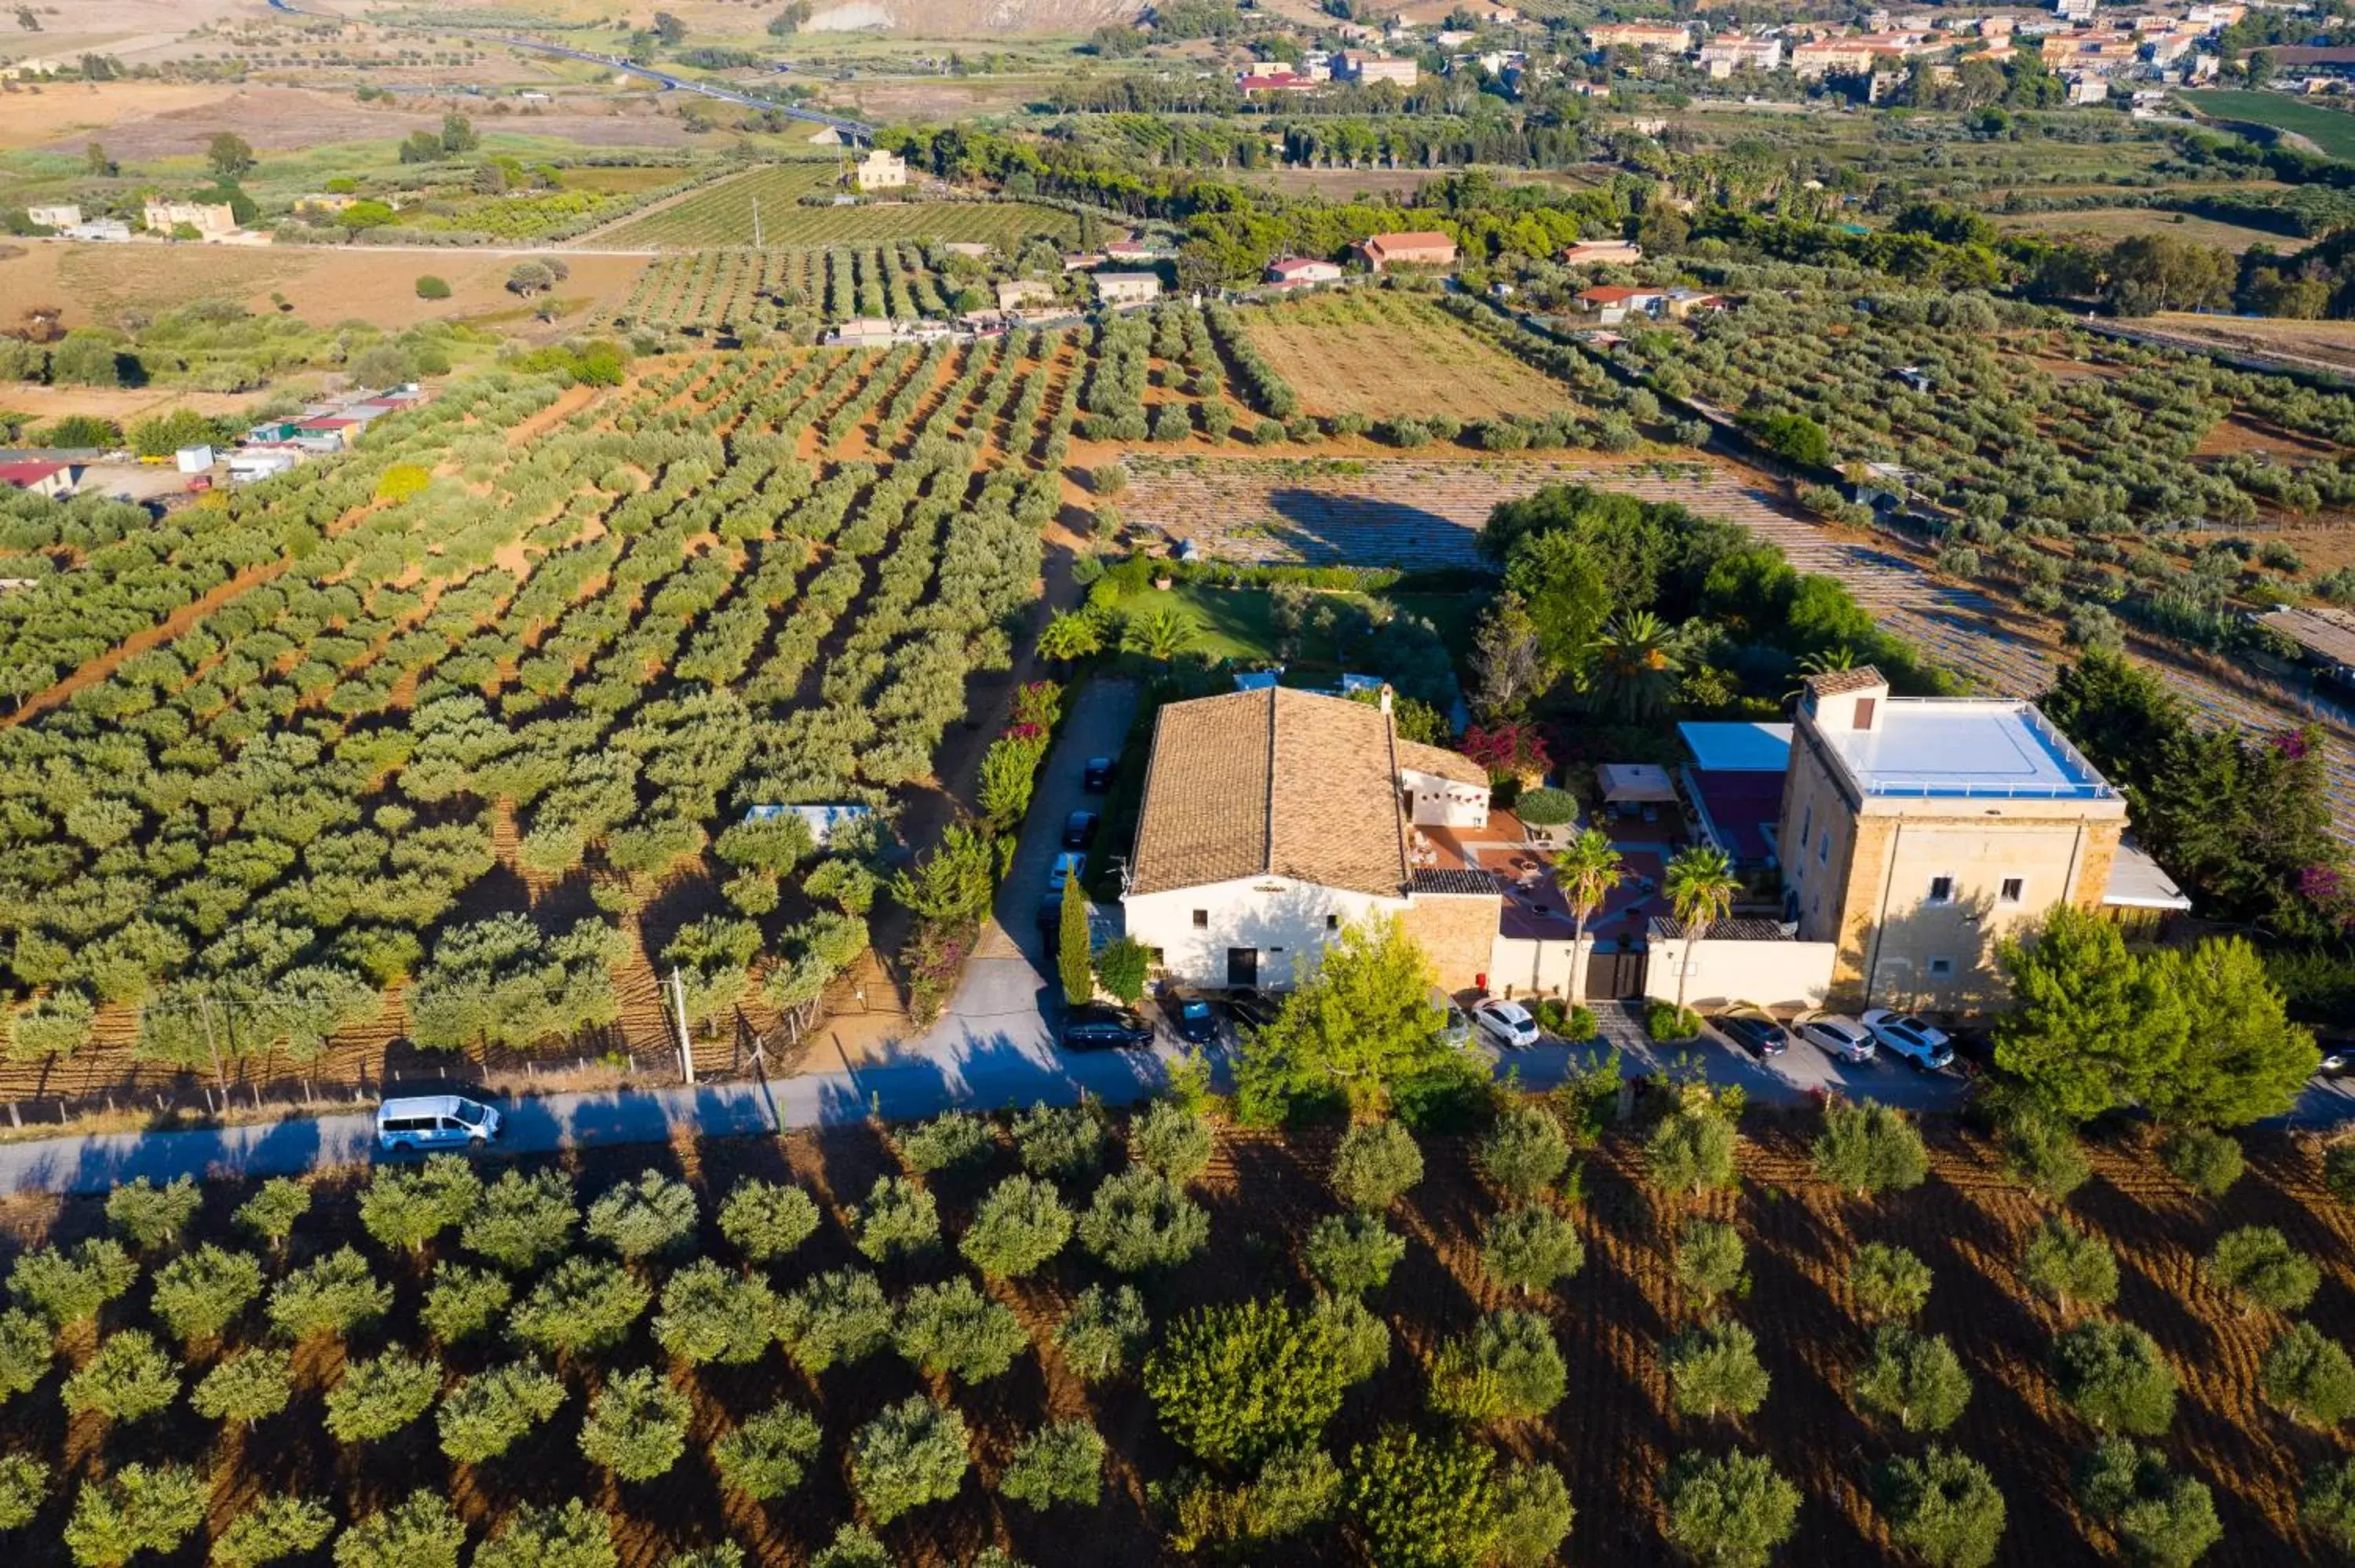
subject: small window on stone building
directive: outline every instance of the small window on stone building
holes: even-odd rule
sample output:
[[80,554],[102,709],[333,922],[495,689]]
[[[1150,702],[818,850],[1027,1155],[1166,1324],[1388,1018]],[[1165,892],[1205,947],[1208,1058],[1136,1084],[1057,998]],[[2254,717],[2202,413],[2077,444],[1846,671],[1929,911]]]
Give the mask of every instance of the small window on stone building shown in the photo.
[[1935,905],[1945,905],[1952,902],[1954,895],[1954,878],[1950,875],[1938,875],[1930,880],[1927,902]]
[[2021,902],[2024,891],[2024,880],[2019,877],[2004,878],[2000,885],[1999,902],[2008,905],[2014,905]]
[[1207,928],[1209,925],[1209,912],[1205,909],[1194,909],[1192,913],[1192,924],[1195,928]]
[[1954,960],[1949,957],[1933,957],[1928,961],[1927,969],[1930,975],[1934,978],[1951,977],[1954,972]]
[[1338,930],[1340,920],[1338,914],[1328,913],[1326,917],[1326,927],[1329,930]]

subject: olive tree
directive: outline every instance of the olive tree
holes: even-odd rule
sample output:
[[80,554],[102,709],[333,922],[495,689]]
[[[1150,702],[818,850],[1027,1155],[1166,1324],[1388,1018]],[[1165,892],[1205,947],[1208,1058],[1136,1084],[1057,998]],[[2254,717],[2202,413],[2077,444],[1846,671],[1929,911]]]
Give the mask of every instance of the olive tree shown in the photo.
[[2077,1229],[2062,1217],[2055,1216],[2046,1220],[2028,1244],[2022,1261],[2022,1277],[2031,1288],[2057,1302],[2065,1316],[2077,1307],[2097,1308],[2108,1306],[2117,1296],[2118,1272],[2115,1254],[2103,1238]]
[[1802,1497],[1796,1487],[1780,1476],[1765,1457],[1737,1452],[1718,1457],[1689,1450],[1673,1462],[1661,1485],[1668,1540],[1674,1548],[1696,1563],[1732,1568],[1763,1568],[1795,1530]]
[[937,1204],[930,1192],[903,1177],[879,1176],[865,1202],[855,1207],[849,1214],[850,1227],[859,1251],[879,1264],[917,1256],[932,1250],[941,1237]]
[[1094,1284],[1084,1290],[1053,1332],[1053,1341],[1069,1367],[1084,1383],[1106,1381],[1129,1366],[1149,1336],[1151,1325],[1135,1286],[1124,1284],[1114,1288]]
[[2307,1528],[2343,1552],[2355,1552],[2355,1457],[2339,1457],[2322,1462],[2310,1472],[2301,1495],[2300,1517]]
[[620,1266],[602,1258],[576,1255],[560,1262],[508,1315],[507,1335],[534,1349],[559,1356],[593,1355],[612,1349],[622,1342],[650,1302],[649,1289]]
[[292,1398],[292,1357],[286,1351],[256,1348],[222,1359],[199,1382],[189,1396],[192,1407],[202,1416],[250,1426],[283,1410]]
[[2203,1272],[2211,1284],[2237,1298],[2245,1312],[2264,1308],[2285,1312],[2299,1309],[2311,1300],[2320,1283],[2319,1270],[2310,1258],[2293,1248],[2276,1229],[2259,1226],[2245,1226],[2223,1234],[2203,1263]]
[[213,1542],[208,1560],[214,1568],[262,1568],[265,1564],[311,1554],[325,1542],[336,1528],[335,1514],[322,1499],[305,1496],[271,1495],[246,1503]]
[[69,1252],[51,1245],[35,1248],[21,1253],[10,1268],[7,1289],[14,1304],[38,1311],[59,1329],[95,1319],[104,1304],[123,1295],[138,1277],[138,1265],[120,1244],[109,1238],[91,1238]]
[[1524,1295],[1532,1290],[1550,1291],[1557,1281],[1575,1274],[1584,1264],[1583,1245],[1572,1224],[1552,1208],[1531,1204],[1493,1216],[1484,1224],[1480,1250],[1483,1270],[1493,1282]]
[[296,1340],[344,1335],[381,1317],[392,1303],[392,1289],[377,1279],[363,1256],[351,1247],[345,1246],[283,1277],[272,1288],[265,1312],[279,1333]]
[[580,1435],[581,1450],[591,1459],[626,1481],[646,1481],[668,1472],[684,1451],[692,1408],[686,1395],[665,1383],[650,1369],[637,1369],[612,1378],[592,1400]]
[[2336,1427],[2355,1414],[2355,1363],[2345,1348],[2307,1322],[2296,1323],[2275,1340],[2260,1362],[2258,1384],[2266,1398],[2303,1425],[2325,1429]]
[[981,1116],[960,1110],[951,1110],[894,1136],[891,1142],[904,1167],[912,1173],[929,1174],[984,1160],[996,1146],[996,1132],[990,1122]]
[[1927,1177],[1927,1154],[1919,1132],[1902,1113],[1870,1099],[1859,1104],[1828,1100],[1824,1107],[1824,1128],[1812,1147],[1812,1158],[1818,1174],[1827,1181],[1865,1197],[1885,1191],[1908,1189],[1920,1185]]
[[1129,1122],[1128,1140],[1132,1161],[1181,1185],[1199,1178],[1208,1167],[1215,1148],[1215,1134],[1209,1121],[1175,1100],[1157,1100]]
[[1859,1318],[1869,1323],[1892,1319],[1909,1319],[1918,1315],[1926,1304],[1933,1284],[1932,1271],[1913,1252],[1893,1244],[1869,1243],[1858,1248],[1848,1271],[1849,1287]]
[[47,1376],[55,1360],[57,1332],[46,1319],[18,1306],[0,1311],[0,1403],[32,1390]]
[[779,1304],[765,1279],[741,1275],[707,1257],[688,1264],[673,1273],[663,1287],[653,1330],[656,1342],[671,1354],[696,1365],[714,1361],[733,1364],[751,1363],[763,1353],[774,1337]]
[[1476,1423],[1497,1419],[1536,1419],[1554,1408],[1567,1394],[1567,1369],[1550,1325],[1542,1317],[1525,1311],[1509,1309],[1487,1316],[1471,1333],[1443,1343],[1429,1367],[1433,1408],[1455,1419]]
[[1932,1445],[1918,1457],[1900,1456],[1886,1462],[1877,1477],[1876,1495],[1895,1542],[1927,1568],[1987,1568],[1998,1551],[2007,1519],[2006,1502],[1984,1466],[1954,1450]]
[[1075,1220],[1050,1183],[1034,1177],[1018,1174],[1002,1181],[981,1201],[959,1246],[964,1255],[990,1278],[1017,1277],[1032,1273],[1060,1253],[1074,1233]]
[[1033,1510],[1043,1510],[1061,1501],[1092,1508],[1100,1500],[1106,1442],[1091,1424],[1082,1419],[1059,1421],[1028,1435],[1018,1444],[998,1479],[999,1493]]
[[1497,1499],[1497,1537],[1493,1560],[1504,1568],[1545,1568],[1555,1562],[1576,1518],[1566,1483],[1557,1467],[1540,1461],[1511,1466],[1499,1479]]
[[239,1227],[267,1244],[274,1251],[282,1247],[296,1224],[308,1213],[313,1200],[310,1189],[304,1182],[292,1178],[279,1177],[269,1179],[235,1212],[234,1219]]
[[183,1176],[159,1187],[144,1176],[115,1188],[109,1195],[104,1208],[110,1226],[139,1251],[151,1252],[175,1245],[202,1205],[202,1194],[194,1179]]
[[1096,1170],[1102,1163],[1107,1137],[1098,1114],[1087,1105],[1067,1107],[1050,1107],[1040,1102],[1017,1117],[1012,1128],[1024,1170],[1041,1176],[1081,1175]]
[[1347,1382],[1343,1349],[1331,1323],[1270,1299],[1192,1311],[1171,1325],[1165,1340],[1144,1361],[1144,1383],[1164,1427],[1181,1446],[1212,1463],[1249,1465],[1276,1449],[1314,1440],[1338,1408]]
[[1746,1285],[1746,1245],[1736,1228],[1730,1224],[1697,1218],[1687,1221],[1678,1234],[1672,1273],[1681,1291],[1704,1313],[1710,1309],[1721,1297],[1742,1292]]
[[1680,1413],[1710,1419],[1729,1414],[1743,1417],[1756,1412],[1768,1394],[1771,1378],[1758,1361],[1754,1337],[1743,1325],[1728,1319],[1697,1328],[1671,1340],[1665,1354],[1672,1403]]
[[809,1464],[823,1447],[822,1429],[815,1419],[793,1404],[780,1403],[752,1416],[714,1441],[710,1449],[714,1464],[726,1486],[752,1499],[765,1500],[787,1494],[803,1484]]
[[157,1273],[151,1301],[155,1316],[186,1345],[214,1340],[261,1293],[262,1272],[260,1261],[248,1254],[229,1251],[207,1244],[165,1264]]
[[1096,1190],[1088,1211],[1080,1219],[1077,1231],[1082,1245],[1107,1266],[1124,1274],[1171,1268],[1190,1259],[1209,1244],[1209,1213],[1166,1177],[1136,1168],[1105,1179]]
[[1388,1209],[1397,1199],[1421,1181],[1424,1170],[1421,1152],[1410,1130],[1395,1121],[1382,1121],[1352,1127],[1337,1144],[1329,1180],[1334,1192],[1342,1202],[1357,1209],[1378,1213]]
[[30,1522],[45,1502],[50,1487],[50,1470],[46,1462],[28,1454],[17,1453],[0,1457],[0,1532],[16,1530]]
[[820,1218],[816,1205],[806,1192],[798,1187],[748,1178],[738,1182],[721,1205],[718,1221],[722,1234],[752,1263],[771,1263],[792,1253],[816,1230]]
[[624,1259],[635,1259],[667,1253],[685,1245],[692,1236],[698,1224],[698,1206],[692,1188],[649,1169],[637,1181],[611,1188],[591,1202],[588,1211],[587,1234],[609,1245]]
[[790,1357],[804,1372],[814,1377],[837,1362],[856,1362],[881,1348],[891,1337],[892,1313],[879,1284],[869,1273],[844,1268],[817,1276],[781,1301],[776,1335]]
[[62,1539],[78,1568],[118,1568],[142,1552],[161,1555],[172,1552],[205,1521],[208,1489],[192,1467],[183,1465],[148,1465],[133,1461],[105,1476],[83,1480]]
[[1971,1381],[1946,1339],[1938,1335],[1923,1335],[1901,1325],[1886,1325],[1878,1330],[1868,1359],[1856,1373],[1853,1387],[1859,1405],[1890,1417],[1908,1433],[1942,1432],[1958,1419],[1971,1394]]
[[1557,1119],[1541,1106],[1527,1103],[1507,1107],[1479,1147],[1476,1157],[1478,1167],[1489,1182],[1517,1202],[1527,1202],[1547,1192],[1561,1178],[1571,1156],[1569,1141]]
[[567,1391],[559,1379],[529,1361],[503,1363],[463,1379],[444,1394],[435,1417],[441,1449],[451,1460],[476,1466],[504,1455],[514,1444],[553,1417],[565,1402]]
[[436,1360],[410,1355],[397,1346],[371,1358],[347,1362],[340,1381],[325,1394],[325,1425],[330,1436],[344,1443],[378,1440],[393,1434],[425,1414],[441,1392],[442,1369]]
[[510,1304],[514,1287],[501,1275],[445,1261],[437,1264],[418,1314],[421,1324],[442,1345],[448,1346],[487,1333]]
[[420,1167],[379,1166],[359,1197],[360,1222],[371,1236],[385,1246],[418,1251],[443,1231],[464,1224],[483,1192],[481,1181],[466,1160],[457,1155],[432,1155]]
[[618,1558],[604,1511],[577,1497],[553,1506],[523,1505],[508,1515],[473,1557],[473,1568],[615,1568]]
[[336,1568],[456,1568],[465,1538],[465,1524],[444,1499],[432,1490],[420,1488],[391,1506],[356,1521],[336,1539],[333,1553]]
[[2211,1128],[2194,1127],[2177,1129],[2161,1144],[2160,1158],[2166,1169],[2187,1186],[2209,1197],[2221,1198],[2236,1183],[2245,1171],[2245,1159],[2240,1144],[2230,1135]]
[[1345,1214],[1325,1216],[1312,1227],[1303,1245],[1303,1256],[1314,1276],[1330,1290],[1358,1295],[1382,1287],[1406,1252],[1406,1239],[1391,1230],[1376,1212],[1356,1210]]
[[1391,1426],[1350,1451],[1348,1483],[1348,1507],[1375,1562],[1386,1563],[1477,1563],[1491,1557],[1500,1528],[1493,1453],[1455,1433],[1431,1439],[1404,1427]]
[[2098,1430],[2152,1436],[2165,1431],[2172,1420],[2179,1380],[2147,1334],[2129,1324],[2091,1320],[2064,1330],[2054,1342],[2053,1367],[2062,1394]]
[[77,1414],[93,1414],[109,1422],[133,1422],[162,1412],[181,1391],[181,1374],[175,1361],[144,1330],[124,1330],[107,1338],[86,1364],[65,1379],[59,1394],[66,1409]]
[[951,1375],[969,1383],[1002,1375],[1028,1344],[1028,1334],[1010,1308],[982,1295],[970,1279],[960,1277],[943,1283],[916,1287],[901,1303],[894,1333],[895,1345],[902,1357],[930,1376]]
[[469,1250],[508,1271],[523,1271],[565,1253],[580,1220],[570,1177],[561,1171],[543,1170],[529,1173],[511,1169],[485,1189],[461,1230],[461,1243]]
[[918,1507],[954,1497],[970,1465],[965,1423],[958,1412],[917,1394],[886,1409],[855,1433],[851,1449],[851,1484],[868,1515],[879,1524],[884,1524]]
[[2158,1452],[2141,1448],[2123,1436],[2104,1440],[2080,1466],[2076,1485],[2079,1502],[2086,1514],[2109,1525],[2128,1560],[2159,1568],[2188,1568],[2222,1539],[2222,1531],[2210,1490],[2202,1482],[2171,1474]]

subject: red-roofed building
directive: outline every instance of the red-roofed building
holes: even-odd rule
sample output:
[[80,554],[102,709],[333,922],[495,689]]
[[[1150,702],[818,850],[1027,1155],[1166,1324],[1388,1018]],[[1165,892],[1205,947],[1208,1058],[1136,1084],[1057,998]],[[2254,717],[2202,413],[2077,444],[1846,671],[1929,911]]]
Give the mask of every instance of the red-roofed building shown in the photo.
[[1447,235],[1434,231],[1402,231],[1374,234],[1351,247],[1373,271],[1380,272],[1393,264],[1445,268],[1454,266],[1457,259],[1457,246]]
[[26,461],[0,464],[0,482],[15,489],[59,498],[70,495],[80,476],[80,468],[65,462],[44,461]]
[[1665,290],[1618,286],[1599,286],[1582,291],[1576,298],[1582,309],[1597,313],[1604,324],[1615,323],[1631,314],[1657,312],[1668,296]]
[[1333,262],[1313,258],[1285,258],[1271,262],[1263,275],[1268,282],[1288,286],[1301,286],[1337,281],[1343,276],[1342,270]]
[[1312,90],[1322,85],[1312,78],[1287,70],[1262,73],[1244,73],[1236,78],[1238,88],[1247,96],[1263,92]]

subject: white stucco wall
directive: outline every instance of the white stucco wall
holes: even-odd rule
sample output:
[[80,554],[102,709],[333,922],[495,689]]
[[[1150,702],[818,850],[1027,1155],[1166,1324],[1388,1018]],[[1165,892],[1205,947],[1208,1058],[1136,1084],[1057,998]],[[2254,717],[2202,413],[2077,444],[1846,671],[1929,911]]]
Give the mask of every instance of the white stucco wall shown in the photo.
[[[1306,959],[1342,928],[1375,912],[1396,915],[1407,906],[1403,898],[1384,898],[1278,876],[1263,876],[1127,897],[1124,900],[1126,935],[1161,952],[1164,973],[1183,985],[1226,987],[1230,948],[1249,947],[1259,951],[1259,987],[1284,990],[1298,981]],[[1207,924],[1197,927],[1194,912],[1203,911]]]
[[[1830,983],[1837,948],[1832,942],[1717,939],[1697,943],[1683,984],[1686,1005],[1705,1012],[1738,1002],[1777,1008],[1822,1007]],[[1675,1001],[1679,988],[1679,966],[1687,962],[1685,941],[1678,938],[1652,941],[1646,989],[1653,999]]]
[[1479,828],[1487,826],[1490,801],[1488,789],[1409,768],[1401,769],[1400,779],[1409,801],[1411,820],[1414,824]]
[[[1533,994],[1569,995],[1575,967],[1572,943],[1567,939],[1513,938],[1499,935],[1496,940],[1488,973],[1490,990],[1497,994],[1518,997]],[[1582,954],[1591,948],[1591,943],[1581,943],[1576,951]]]

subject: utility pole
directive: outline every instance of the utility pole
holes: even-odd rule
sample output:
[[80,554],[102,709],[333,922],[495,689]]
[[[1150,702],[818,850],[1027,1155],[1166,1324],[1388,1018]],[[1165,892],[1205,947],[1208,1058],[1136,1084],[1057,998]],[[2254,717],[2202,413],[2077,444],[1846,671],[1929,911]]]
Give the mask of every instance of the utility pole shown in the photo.
[[672,990],[678,1032],[680,1056],[685,1082],[691,1086],[697,1083],[687,1016],[683,979],[680,969],[675,966],[672,980]]

